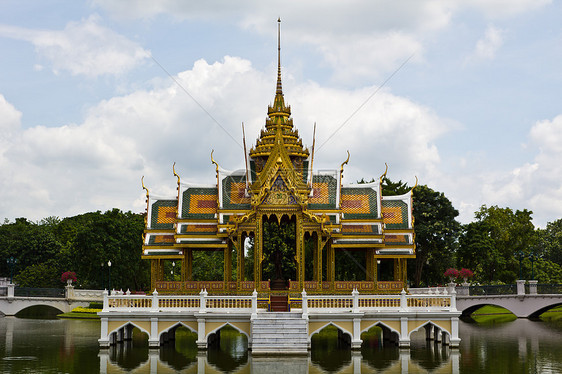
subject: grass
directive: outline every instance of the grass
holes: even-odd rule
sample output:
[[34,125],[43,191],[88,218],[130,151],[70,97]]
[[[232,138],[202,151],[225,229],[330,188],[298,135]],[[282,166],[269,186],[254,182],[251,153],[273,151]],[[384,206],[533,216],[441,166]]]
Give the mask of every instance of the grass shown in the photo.
[[483,324],[490,324],[499,323],[510,322],[517,319],[517,317],[507,309],[497,306],[491,305],[487,305],[480,308],[471,314],[471,318],[478,323]]
[[[490,305],[486,305],[472,313],[470,317],[478,323],[486,324],[489,323],[496,323],[509,322],[518,318],[507,309],[498,306]],[[562,306],[558,306],[540,315],[540,319],[549,322],[562,323]]]
[[551,322],[562,323],[562,305],[545,312],[540,317],[541,320]]

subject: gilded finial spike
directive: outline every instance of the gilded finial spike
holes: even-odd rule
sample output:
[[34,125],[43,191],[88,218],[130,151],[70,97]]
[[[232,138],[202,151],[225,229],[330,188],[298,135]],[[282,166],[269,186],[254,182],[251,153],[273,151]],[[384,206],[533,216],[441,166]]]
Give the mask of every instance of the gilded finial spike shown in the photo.
[[347,158],[341,165],[341,169],[340,169],[343,174],[343,169],[344,165],[346,165],[349,161],[350,157],[350,153],[348,149],[347,152]]
[[174,161],[173,166],[173,172],[174,176],[178,177],[177,178],[177,182],[179,186],[180,183],[180,176],[176,173],[175,168],[176,161],[175,163]]
[[380,179],[382,180],[385,176],[386,178],[386,176],[388,169],[388,165],[385,161],[385,172],[381,175]]
[[219,167],[218,163],[215,161],[213,157],[214,149],[213,149],[211,153],[211,161],[216,167],[216,171],[218,174]]
[[415,176],[416,181],[415,184],[410,191],[411,193],[418,185],[418,178],[419,177]]
[[144,184],[144,176],[142,176],[141,179],[141,184],[143,189],[146,190],[146,196],[148,199],[149,195],[149,191]]
[[281,61],[280,57],[281,53],[280,40],[280,25],[281,21],[279,17],[278,19],[278,73],[277,86],[276,93],[278,94],[282,94],[281,72]]

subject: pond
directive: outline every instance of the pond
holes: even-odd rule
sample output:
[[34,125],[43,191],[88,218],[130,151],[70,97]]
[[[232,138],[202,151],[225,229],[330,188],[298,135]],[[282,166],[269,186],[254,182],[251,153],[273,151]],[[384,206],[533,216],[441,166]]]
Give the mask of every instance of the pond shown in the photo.
[[230,329],[222,330],[220,341],[216,347],[205,352],[197,352],[193,335],[185,331],[179,330],[176,340],[157,350],[149,350],[145,335],[138,333],[133,335],[133,341],[100,350],[98,346],[100,323],[96,320],[29,319],[4,317],[0,319],[0,335],[1,373],[172,373],[176,372],[197,373],[439,373],[562,373],[562,326],[556,324],[519,319],[512,322],[482,325],[460,322],[460,335],[462,339],[459,349],[453,349],[431,342],[426,342],[424,333],[414,336],[411,350],[402,350],[381,340],[376,333],[368,339],[361,351],[353,352],[328,334],[314,339],[311,352],[306,356],[296,357],[253,357],[247,350],[247,341],[243,336]]

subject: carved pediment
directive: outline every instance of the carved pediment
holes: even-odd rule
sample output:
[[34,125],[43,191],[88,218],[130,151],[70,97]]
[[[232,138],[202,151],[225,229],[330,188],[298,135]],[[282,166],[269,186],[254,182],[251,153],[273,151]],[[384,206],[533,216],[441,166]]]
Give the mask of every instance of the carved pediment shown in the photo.
[[298,200],[291,192],[285,182],[283,178],[278,174],[277,176],[272,184],[270,189],[263,202],[264,204],[271,205],[291,205],[298,204]]

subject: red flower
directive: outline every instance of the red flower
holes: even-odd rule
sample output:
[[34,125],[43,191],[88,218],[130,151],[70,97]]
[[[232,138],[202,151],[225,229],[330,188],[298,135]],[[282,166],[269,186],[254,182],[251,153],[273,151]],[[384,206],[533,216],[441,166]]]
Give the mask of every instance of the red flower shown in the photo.
[[77,282],[77,280],[75,272],[72,272],[69,271],[62,273],[61,280],[61,282],[66,283],[69,279],[73,281],[73,282]]
[[447,277],[451,278],[456,278],[459,276],[459,272],[457,269],[451,268],[449,268],[445,271],[444,276]]
[[459,273],[460,277],[464,279],[468,278],[472,278],[474,274],[470,269],[462,268]]

